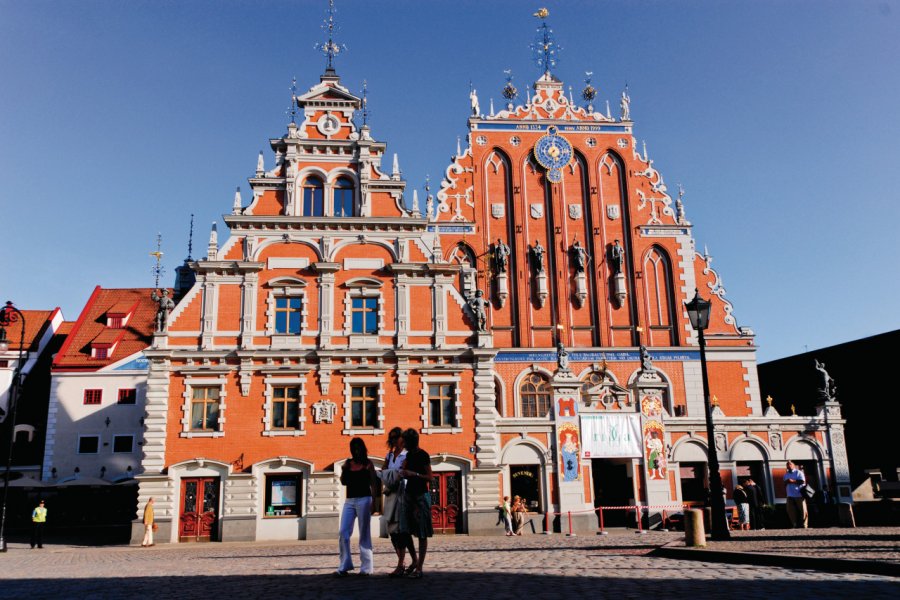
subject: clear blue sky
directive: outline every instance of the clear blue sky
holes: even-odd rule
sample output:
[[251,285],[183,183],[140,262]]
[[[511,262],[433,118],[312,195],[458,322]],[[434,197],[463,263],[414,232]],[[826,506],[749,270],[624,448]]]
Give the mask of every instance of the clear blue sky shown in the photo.
[[[896,181],[900,159],[900,7],[899,1],[555,1],[338,1],[339,40],[350,48],[336,63],[344,84],[356,92],[368,79],[373,134],[397,154],[410,186],[440,178],[467,122],[469,80],[477,87],[484,111],[491,95],[499,108],[504,69],[512,69],[520,90],[539,75],[528,50],[538,21],[530,13],[544,5],[563,51],[555,73],[578,92],[585,71],[593,71],[601,105],[629,85],[636,136],[647,141],[650,155],[672,190],[679,181],[686,187],[685,205],[700,248],[708,244],[740,323],[755,329],[763,361],[900,327],[897,226],[900,210]],[[261,148],[272,165],[267,139],[283,134],[292,75],[303,91],[317,81],[325,62],[313,47],[321,38],[325,1],[0,1],[0,257],[0,295],[24,308],[62,307],[67,318],[75,320],[93,287],[152,286],[151,257],[157,231],[163,234],[168,284],[186,253],[189,214],[196,213],[195,257],[204,253],[210,222],[229,210],[235,185],[246,191]]]

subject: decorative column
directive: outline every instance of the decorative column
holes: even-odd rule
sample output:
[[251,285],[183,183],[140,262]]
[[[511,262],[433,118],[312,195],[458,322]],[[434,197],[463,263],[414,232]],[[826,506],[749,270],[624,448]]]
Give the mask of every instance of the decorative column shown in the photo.
[[255,324],[257,293],[258,276],[257,273],[245,273],[243,281],[241,285],[242,291],[242,317],[240,345],[241,349],[249,349],[253,347],[253,337],[255,330]]
[[312,265],[319,275],[318,282],[320,291],[319,298],[319,348],[327,348],[331,347],[331,338],[334,322],[334,290],[335,274],[340,268],[340,264],[332,262],[317,262]]
[[472,349],[474,363],[475,455],[475,466],[467,477],[467,521],[468,533],[474,535],[502,535],[502,528],[496,528],[496,507],[498,502],[497,491],[501,471],[500,458],[501,439],[497,427],[496,394],[493,370],[496,350],[487,348]]
[[832,492],[837,501],[843,503],[852,503],[852,489],[844,430],[845,421],[842,417],[840,404],[833,399],[817,406],[817,412],[820,417],[824,417],[826,428],[826,442],[831,459],[835,488]]

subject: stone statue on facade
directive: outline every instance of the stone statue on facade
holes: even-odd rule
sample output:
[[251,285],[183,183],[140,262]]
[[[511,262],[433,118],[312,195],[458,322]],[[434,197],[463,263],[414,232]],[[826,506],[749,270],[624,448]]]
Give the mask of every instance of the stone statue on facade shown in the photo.
[[470,92],[470,100],[472,112],[472,116],[480,116],[480,106],[476,91],[473,87]]
[[493,249],[493,255],[495,271],[498,273],[506,273],[508,269],[509,258],[511,254],[511,250],[509,246],[503,242],[499,237]]
[[620,100],[621,116],[621,121],[626,121],[630,120],[630,98],[627,92],[627,85],[624,91],[623,89],[622,95]]
[[174,309],[175,305],[174,301],[168,297],[169,291],[163,288],[161,295],[157,294],[157,290],[154,290],[151,295],[151,300],[158,304],[156,316],[156,332],[167,332],[168,317],[169,313]]
[[650,354],[648,350],[645,346],[641,345],[639,350],[640,352],[641,368],[642,372],[653,372],[655,371]]
[[570,252],[576,273],[584,273],[586,269],[587,259],[588,259],[586,249],[582,246],[578,240],[575,240],[573,244],[570,248]]
[[827,401],[834,401],[836,398],[836,384],[825,368],[824,363],[821,363],[815,358],[815,367],[819,374],[820,380],[818,392],[819,392],[819,396]]
[[482,332],[486,331],[487,315],[486,311],[488,303],[484,298],[483,292],[480,290],[476,290],[474,296],[470,297],[468,301],[468,305],[474,314],[478,331]]
[[536,273],[542,273],[545,271],[544,258],[546,251],[539,241],[540,240],[536,240],[533,246],[530,247],[530,254],[532,267]]
[[612,273],[614,275],[621,273],[624,260],[624,250],[618,239],[616,239],[614,245],[611,246],[609,252],[609,262]]
[[562,342],[557,343],[558,365],[559,371],[567,373],[571,371],[569,364],[570,359],[568,351],[565,348]]

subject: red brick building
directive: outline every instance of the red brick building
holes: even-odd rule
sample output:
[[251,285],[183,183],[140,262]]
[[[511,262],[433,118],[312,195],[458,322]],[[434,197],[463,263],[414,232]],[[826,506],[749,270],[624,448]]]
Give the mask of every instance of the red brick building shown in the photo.
[[636,147],[627,94],[623,94],[619,119],[593,110],[590,89],[579,107],[549,70],[529,89],[522,105],[508,85],[509,107],[484,115],[474,89],[467,147],[455,156],[436,195],[409,193],[396,163],[366,125],[356,126],[352,115],[364,107],[330,68],[308,92],[295,98],[299,117],[271,142],[274,165],[260,157],[246,205],[237,193],[222,245],[214,227],[205,259],[190,263],[197,281],[178,302],[150,349],[140,503],[154,496],[161,541],[334,538],[344,491],[335,474],[353,436],[363,436],[377,463],[390,427],[417,427],[433,460],[433,521],[438,532],[497,533],[495,507],[503,495],[521,494],[534,512],[575,513],[574,526],[581,531],[596,528],[595,505],[675,505],[704,498],[706,440],[697,336],[683,308],[696,289],[714,301],[708,333],[711,392],[716,398],[717,448],[727,489],[741,476],[755,475],[774,502],[785,495],[779,480],[787,457],[808,461],[818,480],[844,484],[846,461],[836,406],[810,420],[764,412],[759,396],[753,332],[738,326],[710,258],[698,252],[679,197],[674,201],[645,150]]

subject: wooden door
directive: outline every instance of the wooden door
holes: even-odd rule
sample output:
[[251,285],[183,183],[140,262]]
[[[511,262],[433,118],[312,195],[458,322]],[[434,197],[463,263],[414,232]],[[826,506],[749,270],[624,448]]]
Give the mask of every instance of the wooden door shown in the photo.
[[188,542],[214,541],[217,537],[217,530],[219,495],[219,478],[187,478],[182,480],[181,507],[179,526],[179,541]]
[[433,526],[435,533],[444,534],[454,534],[458,532],[461,525],[460,510],[462,503],[461,476],[459,472],[433,473],[431,492],[432,505],[431,509]]

